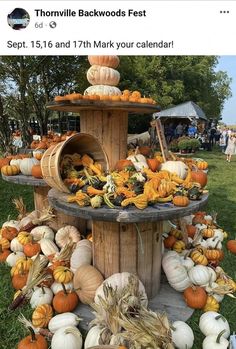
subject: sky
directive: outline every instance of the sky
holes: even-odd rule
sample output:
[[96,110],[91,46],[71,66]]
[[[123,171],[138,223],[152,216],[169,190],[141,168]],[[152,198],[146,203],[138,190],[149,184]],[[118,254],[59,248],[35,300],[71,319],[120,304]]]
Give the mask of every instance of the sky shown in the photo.
[[227,75],[232,78],[231,89],[232,93],[232,97],[229,99],[225,101],[224,108],[222,114],[222,122],[223,122],[228,125],[236,125],[236,56],[220,56],[219,59],[219,63],[216,68],[216,71],[220,70],[225,71],[229,74]]

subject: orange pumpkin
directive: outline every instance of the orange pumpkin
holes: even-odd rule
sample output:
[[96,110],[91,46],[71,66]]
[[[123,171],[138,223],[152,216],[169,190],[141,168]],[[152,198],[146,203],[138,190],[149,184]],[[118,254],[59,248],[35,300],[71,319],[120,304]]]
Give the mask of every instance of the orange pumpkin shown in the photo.
[[12,240],[17,236],[18,232],[19,231],[15,228],[10,226],[6,226],[1,229],[1,231],[2,237],[6,239],[11,241]]
[[188,197],[181,195],[176,195],[175,197],[174,195],[173,201],[172,199],[174,205],[177,206],[183,207],[188,206],[190,202],[188,198]]
[[62,284],[63,288],[63,291],[60,291],[54,296],[53,301],[53,308],[59,313],[69,312],[73,311],[76,307],[78,303],[78,297],[75,291],[67,291],[64,285],[65,284]]
[[184,291],[183,296],[184,294],[184,299],[187,305],[192,308],[197,309],[202,309],[205,305],[207,301],[207,294],[203,287],[197,286],[191,286],[187,288]]
[[202,188],[206,186],[207,182],[207,174],[204,172],[199,170],[197,171],[191,171],[191,180],[194,182],[196,182],[200,184]]
[[115,165],[115,170],[121,171],[125,169],[125,168],[129,166],[133,166],[133,165],[132,161],[125,159],[120,159],[120,161],[119,159]]
[[27,272],[23,270],[18,274],[14,275],[12,278],[12,285],[14,289],[18,290],[23,288],[26,284],[28,276],[28,272]]
[[197,166],[199,170],[206,170],[208,167],[208,163],[205,161],[197,161]]
[[31,335],[28,336],[22,339],[18,344],[17,349],[48,349],[48,345],[46,340],[43,336],[39,334],[35,334],[35,333],[32,328],[29,328]]
[[153,172],[156,172],[161,163],[155,158],[149,158],[146,160],[149,167]]
[[228,240],[226,245],[228,250],[233,253],[236,254],[236,240]]
[[4,262],[9,255],[10,255],[11,251],[7,249],[2,249],[1,244],[0,247],[0,262]]
[[9,165],[10,161],[10,159],[8,158],[1,158],[0,161],[0,171],[2,167],[8,165]]
[[169,248],[171,249],[177,240],[174,236],[170,235],[166,238],[165,238],[163,242],[164,242],[164,246],[165,248]]
[[151,151],[151,148],[148,146],[142,146],[138,148],[139,153],[145,156],[146,156],[150,155]]
[[33,165],[32,168],[32,176],[36,178],[43,178],[42,172],[40,164],[38,165]]
[[192,238],[193,238],[197,230],[197,228],[195,226],[191,225],[186,225],[186,229],[189,237]]
[[28,257],[32,257],[39,253],[41,250],[40,244],[32,241],[28,243],[23,246],[23,250],[24,254]]

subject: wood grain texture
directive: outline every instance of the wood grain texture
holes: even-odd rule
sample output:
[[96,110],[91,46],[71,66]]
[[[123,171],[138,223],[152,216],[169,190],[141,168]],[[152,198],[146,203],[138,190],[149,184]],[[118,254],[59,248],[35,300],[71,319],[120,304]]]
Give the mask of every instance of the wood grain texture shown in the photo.
[[33,187],[34,197],[34,205],[36,210],[41,211],[48,208],[49,207],[49,203],[47,195],[48,195],[48,191],[50,190],[50,187],[41,186],[35,186]]
[[35,186],[41,186],[48,187],[48,184],[42,179],[38,179],[32,176],[26,176],[21,174],[14,176],[4,176],[2,173],[2,179],[6,181],[11,183],[24,185]]
[[53,230],[57,231],[62,227],[67,225],[71,225],[77,227],[81,234],[84,235],[85,235],[86,231],[86,220],[76,217],[68,215],[56,210],[54,210],[55,218],[46,225],[50,226]]

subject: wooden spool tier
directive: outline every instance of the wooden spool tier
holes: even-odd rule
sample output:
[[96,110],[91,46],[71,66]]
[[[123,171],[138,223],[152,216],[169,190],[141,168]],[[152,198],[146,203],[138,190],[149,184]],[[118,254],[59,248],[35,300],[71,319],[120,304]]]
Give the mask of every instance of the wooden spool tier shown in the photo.
[[188,207],[184,208],[175,207],[173,204],[159,204],[152,207],[141,210],[129,207],[125,209],[119,208],[111,209],[106,207],[97,209],[86,207],[81,208],[76,204],[67,202],[68,194],[59,192],[52,188],[48,194],[49,201],[52,207],[66,214],[87,219],[92,219],[93,249],[93,263],[104,276],[106,278],[114,273],[126,271],[137,274],[144,285],[149,298],[154,297],[158,292],[160,285],[161,261],[161,236],[163,232],[163,226],[162,222],[165,220],[183,217],[201,209],[207,203],[208,195],[204,195],[200,201],[192,201]]
[[[27,176],[20,174],[15,176],[6,176],[2,175],[3,180],[12,183],[22,185],[26,185],[33,186],[34,204],[36,210],[41,211],[49,207],[48,194],[49,190],[51,189],[43,179],[38,179],[32,176]],[[51,222],[47,224],[55,230],[59,230],[58,229],[65,225],[74,225],[79,229],[82,234],[86,231],[86,221],[77,217],[73,216],[69,216],[61,212],[54,211],[56,217]]]
[[93,101],[95,100],[79,100],[74,102],[66,101],[62,103],[56,102],[51,102],[46,107],[52,110],[80,113],[80,131],[95,136],[101,144],[108,158],[110,168],[114,168],[116,162],[120,159],[126,158],[127,154],[128,115],[130,113],[147,114],[151,114],[160,110],[160,109],[157,105],[125,102]]

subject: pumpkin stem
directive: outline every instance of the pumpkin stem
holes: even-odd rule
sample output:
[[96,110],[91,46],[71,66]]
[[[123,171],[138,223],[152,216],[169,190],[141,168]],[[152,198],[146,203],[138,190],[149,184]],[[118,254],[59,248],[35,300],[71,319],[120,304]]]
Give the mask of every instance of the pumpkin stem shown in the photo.
[[67,295],[67,291],[65,286],[62,282],[61,284],[63,289],[64,294]]
[[218,335],[216,339],[216,343],[219,344],[220,344],[220,340],[222,336],[226,331],[227,330],[222,330]]
[[43,286],[41,286],[42,292],[45,296],[45,291]]
[[175,327],[172,325],[170,325],[170,329],[174,331],[176,331],[176,327]]
[[31,342],[36,342],[37,341],[35,333],[32,327],[28,327],[29,330],[31,335]]

